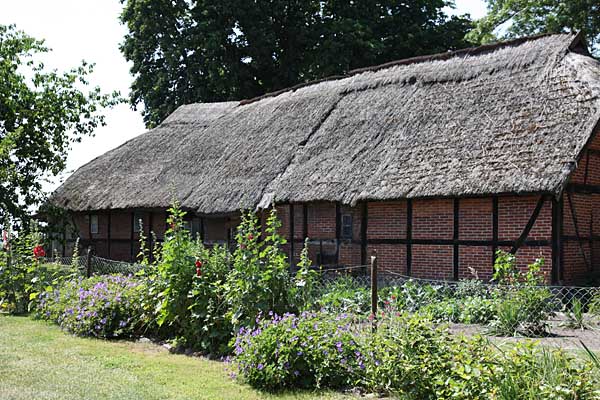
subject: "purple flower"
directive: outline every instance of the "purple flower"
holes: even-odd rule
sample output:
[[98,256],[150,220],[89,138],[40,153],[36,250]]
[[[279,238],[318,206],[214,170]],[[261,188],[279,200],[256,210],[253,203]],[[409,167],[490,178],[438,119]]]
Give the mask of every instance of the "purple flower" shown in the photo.
[[298,375],[300,374],[298,370],[296,370],[292,373],[296,376],[300,376]]
[[338,352],[342,352],[343,350],[342,346],[342,342],[337,342],[336,345],[337,350],[338,348]]
[[258,370],[262,370],[264,367],[265,366],[261,363],[259,363],[257,367]]

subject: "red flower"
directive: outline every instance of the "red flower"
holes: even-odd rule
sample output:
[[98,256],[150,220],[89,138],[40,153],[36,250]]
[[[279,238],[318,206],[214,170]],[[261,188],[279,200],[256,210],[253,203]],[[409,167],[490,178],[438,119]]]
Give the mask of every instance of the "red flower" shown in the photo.
[[33,249],[33,253],[35,258],[45,257],[46,254],[45,251],[41,245],[38,245]]
[[200,260],[196,260],[195,265],[198,268],[202,267],[203,264],[202,263]]
[[247,240],[251,240],[249,241],[253,240],[254,237],[252,233],[251,233],[249,234],[248,234],[247,238],[249,239]]
[[196,275],[197,277],[201,277],[202,273],[201,274],[201,270],[198,266],[196,269]]
[[394,295],[392,295],[391,298],[392,300],[396,300],[396,296]]
[[241,245],[240,243],[240,248],[243,249],[247,248],[246,247],[246,245],[242,243]]

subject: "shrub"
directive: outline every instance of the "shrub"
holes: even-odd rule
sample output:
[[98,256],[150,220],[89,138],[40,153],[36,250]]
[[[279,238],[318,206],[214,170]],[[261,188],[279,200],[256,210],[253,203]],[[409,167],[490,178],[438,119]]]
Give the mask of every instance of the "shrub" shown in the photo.
[[431,323],[417,315],[391,315],[381,320],[376,333],[370,338],[368,334],[362,339],[364,353],[369,355],[365,363],[366,367],[361,386],[370,391],[384,394],[391,393],[401,398],[418,399],[469,399],[483,397],[493,389],[490,374],[495,373],[494,357],[486,341],[480,338],[468,339],[450,334],[446,328],[434,327]]
[[364,356],[359,350],[354,333],[351,329],[351,321],[348,315],[335,316],[327,313],[313,313],[305,312],[300,315],[287,314],[281,317],[269,312],[271,319],[261,319],[255,329],[241,329],[236,339],[234,352],[235,358],[234,364],[241,378],[254,387],[271,391],[289,388],[340,388],[353,386],[356,382],[358,371],[364,368]]
[[378,318],[376,332],[371,333],[369,326],[347,315],[336,316],[320,313],[305,313],[299,316],[289,315],[261,321],[255,330],[242,329],[237,337],[233,363],[242,380],[257,388],[273,391],[289,388],[351,388],[409,399],[466,399],[482,398],[507,399],[595,399],[598,395],[598,382],[594,376],[592,362],[581,361],[561,351],[550,351],[533,344],[520,344],[503,349],[497,348],[481,337],[467,338],[451,334],[446,328],[436,327],[430,322],[417,315],[391,313],[391,304],[382,318]]
[[140,295],[143,285],[141,281],[131,276],[113,275],[105,275],[85,279],[81,278],[66,281],[57,288],[51,288],[40,295],[37,311],[39,317],[55,321],[63,328],[77,335],[84,336],[92,336],[104,338],[131,336],[139,332],[142,311],[140,307]]

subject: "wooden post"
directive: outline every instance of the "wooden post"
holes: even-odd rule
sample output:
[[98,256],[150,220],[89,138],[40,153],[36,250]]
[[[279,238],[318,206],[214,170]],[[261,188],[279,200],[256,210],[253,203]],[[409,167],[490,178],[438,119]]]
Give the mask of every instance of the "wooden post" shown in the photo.
[[373,317],[372,320],[372,332],[375,332],[377,328],[377,317],[378,299],[377,264],[377,254],[374,249],[371,256],[371,312]]
[[86,275],[89,279],[92,275],[92,273],[91,256],[92,252],[91,247],[88,247],[87,249],[86,260]]

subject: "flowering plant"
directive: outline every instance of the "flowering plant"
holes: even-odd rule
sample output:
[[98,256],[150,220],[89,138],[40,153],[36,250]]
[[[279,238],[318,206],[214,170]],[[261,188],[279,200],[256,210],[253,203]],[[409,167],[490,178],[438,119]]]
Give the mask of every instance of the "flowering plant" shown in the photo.
[[38,259],[46,256],[45,250],[44,250],[43,246],[39,245],[38,245],[34,247],[33,252],[35,258]]
[[354,386],[361,371],[365,368],[364,357],[357,344],[351,316],[344,314],[336,316],[329,314],[304,312],[300,315],[288,314],[281,316],[270,312],[267,318],[257,320],[257,326],[253,329],[241,328],[235,341],[233,366],[243,380],[255,387],[273,391],[288,388],[308,388],[321,387],[338,388]]
[[86,279],[82,278],[70,279],[57,288],[51,288],[39,296],[37,309],[37,313],[39,317],[55,321],[63,328],[75,334],[82,336],[92,336],[104,338],[130,336],[135,334],[139,331],[142,312],[140,298],[143,288],[142,282],[134,277],[118,275],[105,275]]

